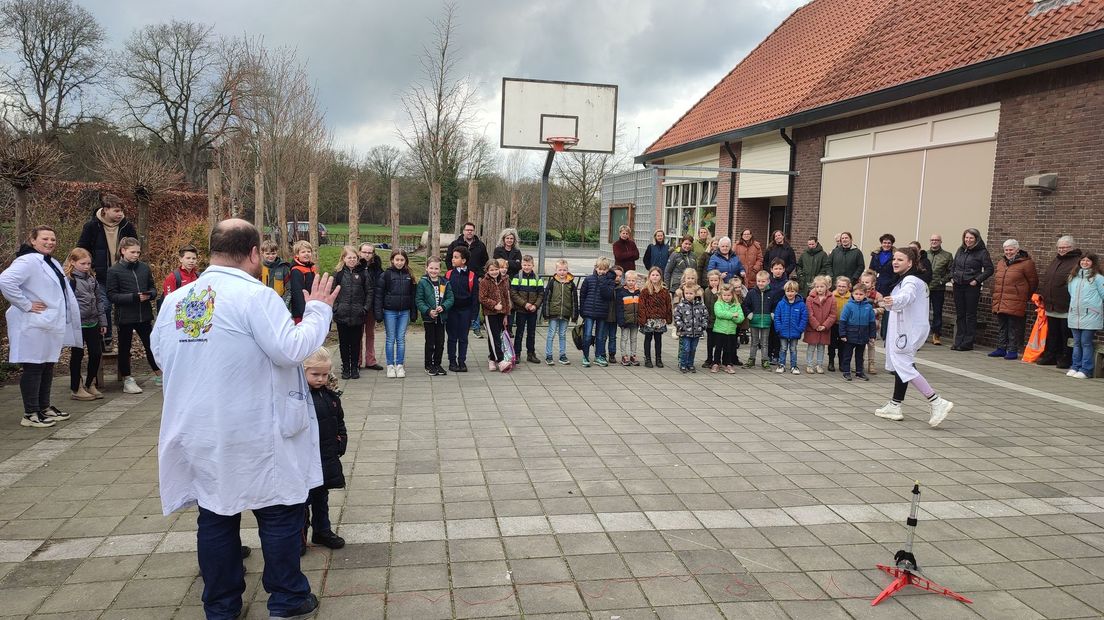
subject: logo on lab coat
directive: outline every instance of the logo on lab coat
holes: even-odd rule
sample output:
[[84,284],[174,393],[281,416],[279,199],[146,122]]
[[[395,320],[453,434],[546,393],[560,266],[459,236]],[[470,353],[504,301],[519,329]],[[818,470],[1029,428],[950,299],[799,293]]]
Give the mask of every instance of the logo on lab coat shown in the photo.
[[177,330],[194,339],[209,332],[212,326],[215,303],[215,293],[209,285],[205,290],[197,286],[193,286],[184,298],[175,305],[175,325]]

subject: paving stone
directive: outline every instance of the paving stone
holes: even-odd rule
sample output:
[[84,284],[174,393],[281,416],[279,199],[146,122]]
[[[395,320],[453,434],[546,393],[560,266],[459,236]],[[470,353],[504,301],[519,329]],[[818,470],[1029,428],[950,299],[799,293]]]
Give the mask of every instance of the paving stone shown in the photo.
[[38,609],[38,613],[49,613],[70,612],[105,609],[109,606],[126,583],[122,581],[109,581],[107,582],[64,584],[57,588]]

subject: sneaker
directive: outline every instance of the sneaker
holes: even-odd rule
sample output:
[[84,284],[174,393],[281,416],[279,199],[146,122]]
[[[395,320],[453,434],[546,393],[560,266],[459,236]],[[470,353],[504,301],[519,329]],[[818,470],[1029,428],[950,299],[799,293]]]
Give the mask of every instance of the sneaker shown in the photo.
[[[351,372],[347,369],[343,369],[341,373],[340,374],[341,379],[344,380],[349,380],[351,377]],[[427,367],[427,371],[429,370]]]
[[802,374],[798,367],[792,367],[791,370],[791,374],[796,375],[798,375]]
[[468,367],[467,367],[465,362],[460,362],[458,365],[458,372],[464,373],[468,372]]
[[930,427],[935,428],[944,421],[948,414],[953,409],[954,403],[941,397],[936,397],[936,399],[930,403],[931,415],[928,423]]
[[697,367],[693,365],[692,365],[688,367],[688,371],[691,373],[697,374],[696,373],[697,371]]
[[680,365],[679,370],[682,374],[685,374],[689,372],[689,370],[685,367],[681,366]]
[[77,390],[71,393],[71,399],[79,401],[89,401],[97,399],[82,386],[78,386]]
[[360,375],[359,370],[355,365],[351,370],[351,371],[350,375],[351,379],[356,380],[360,378]]
[[806,374],[814,374],[814,370],[812,366],[806,366],[805,371]]
[[770,361],[764,360],[761,365],[763,370],[769,370],[771,367]]
[[701,367],[704,368],[709,368],[713,365],[713,361],[707,359],[702,363]]
[[47,418],[40,413],[36,412],[36,413],[25,414],[21,421],[21,426],[27,427],[42,428],[52,427],[56,424],[56,420]]
[[1007,351],[1002,348],[998,348],[986,355],[991,358],[997,358],[1006,357]]
[[864,381],[869,381],[869,377],[867,375],[860,372],[857,372],[855,376],[857,376],[855,377]]
[[836,367],[834,361],[830,360],[827,367],[827,371],[831,372],[835,372],[836,371]]
[[603,356],[596,356],[594,363],[599,366],[603,367],[607,367],[608,363],[607,359]]
[[299,606],[295,608],[279,614],[270,614],[270,619],[285,620],[306,620],[312,617],[317,613],[319,606],[319,601],[316,595],[312,593],[308,595],[308,600]]
[[655,367],[658,368],[664,368],[664,364],[661,358],[657,357],[655,361]]
[[903,420],[903,414],[901,409],[901,405],[892,401],[888,401],[884,406],[875,410],[875,415],[882,418],[895,421]]
[[405,369],[403,364],[398,364],[395,368],[396,378],[405,378],[406,374]]
[[139,386],[133,377],[126,377],[124,381],[123,392],[127,394],[139,394],[144,392]]
[[499,371],[504,373],[509,371],[512,367],[511,363],[505,360],[501,361],[503,362],[499,362],[497,366]]
[[720,369],[719,365],[715,364],[714,364],[710,366],[710,374],[714,374],[718,373]]
[[1078,371],[1074,369],[1070,369],[1065,373],[1067,377],[1073,377]]
[[620,361],[620,365],[624,367],[630,366],[630,362],[628,356],[624,355],[622,355]]
[[312,543],[321,545],[333,549],[339,549],[345,547],[345,540],[331,531],[324,532],[314,532],[312,535]]
[[59,410],[56,406],[51,405],[41,412],[42,416],[49,420],[60,421],[65,421],[70,418],[70,414]]
[[735,366],[733,365],[727,365],[725,368],[725,373],[730,374],[734,374],[736,373]]
[[1088,377],[1085,372],[1080,371],[1076,371],[1072,376],[1072,378],[1079,379],[1087,379]]
[[646,368],[653,368],[653,363],[651,358],[649,357],[645,357],[644,366]]
[[545,361],[546,365],[553,366],[555,362],[551,356],[545,357]]
[[629,357],[630,365],[635,367],[639,367],[640,363],[635,355]]
[[449,371],[454,372],[461,372],[460,369],[459,365],[458,365],[454,362],[450,362],[448,368]]
[[1003,359],[1013,361],[1019,359],[1018,351],[1009,350]]
[[424,370],[427,375],[432,376],[436,376],[436,368],[432,367],[426,367]]
[[754,359],[749,359],[743,366],[744,369],[750,369],[754,368],[756,364]]
[[497,365],[495,361],[489,358],[488,363],[488,369],[489,371],[493,371],[497,370]]
[[785,372],[785,370],[783,366],[779,365],[776,369],[776,374],[781,374]]
[[448,373],[446,372],[444,368],[439,365],[435,367],[435,372],[436,376],[447,376]]
[[591,364],[590,360],[586,357],[584,356],[581,363],[584,368],[588,368],[592,365]]
[[559,358],[558,362],[562,365],[569,365],[572,363],[571,362],[566,355],[561,355]]
[[825,372],[824,367],[818,364],[815,368],[815,373],[818,374],[824,374]]
[[163,375],[155,375],[153,379],[153,384],[157,387],[162,387],[163,385]]
[[845,380],[847,381],[851,381],[852,379],[851,374],[845,371],[842,375]]
[[396,370],[394,365],[387,364],[386,369],[386,378],[396,378]]

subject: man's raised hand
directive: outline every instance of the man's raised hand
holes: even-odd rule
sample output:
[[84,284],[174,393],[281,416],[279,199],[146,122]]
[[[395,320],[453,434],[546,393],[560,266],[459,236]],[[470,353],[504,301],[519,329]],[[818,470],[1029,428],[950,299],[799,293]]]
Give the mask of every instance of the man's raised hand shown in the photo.
[[320,301],[332,307],[340,290],[340,286],[334,287],[332,274],[324,273],[314,279],[309,292],[304,292],[304,302],[315,301]]

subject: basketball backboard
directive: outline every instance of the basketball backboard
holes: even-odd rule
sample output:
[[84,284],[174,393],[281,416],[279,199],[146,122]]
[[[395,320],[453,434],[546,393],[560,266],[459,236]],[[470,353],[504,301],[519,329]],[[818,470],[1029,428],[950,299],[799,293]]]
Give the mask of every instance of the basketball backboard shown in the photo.
[[509,78],[503,78],[502,91],[501,148],[548,150],[550,146],[546,140],[551,137],[575,137],[579,142],[570,150],[584,152],[613,153],[615,148],[617,85],[596,84]]

